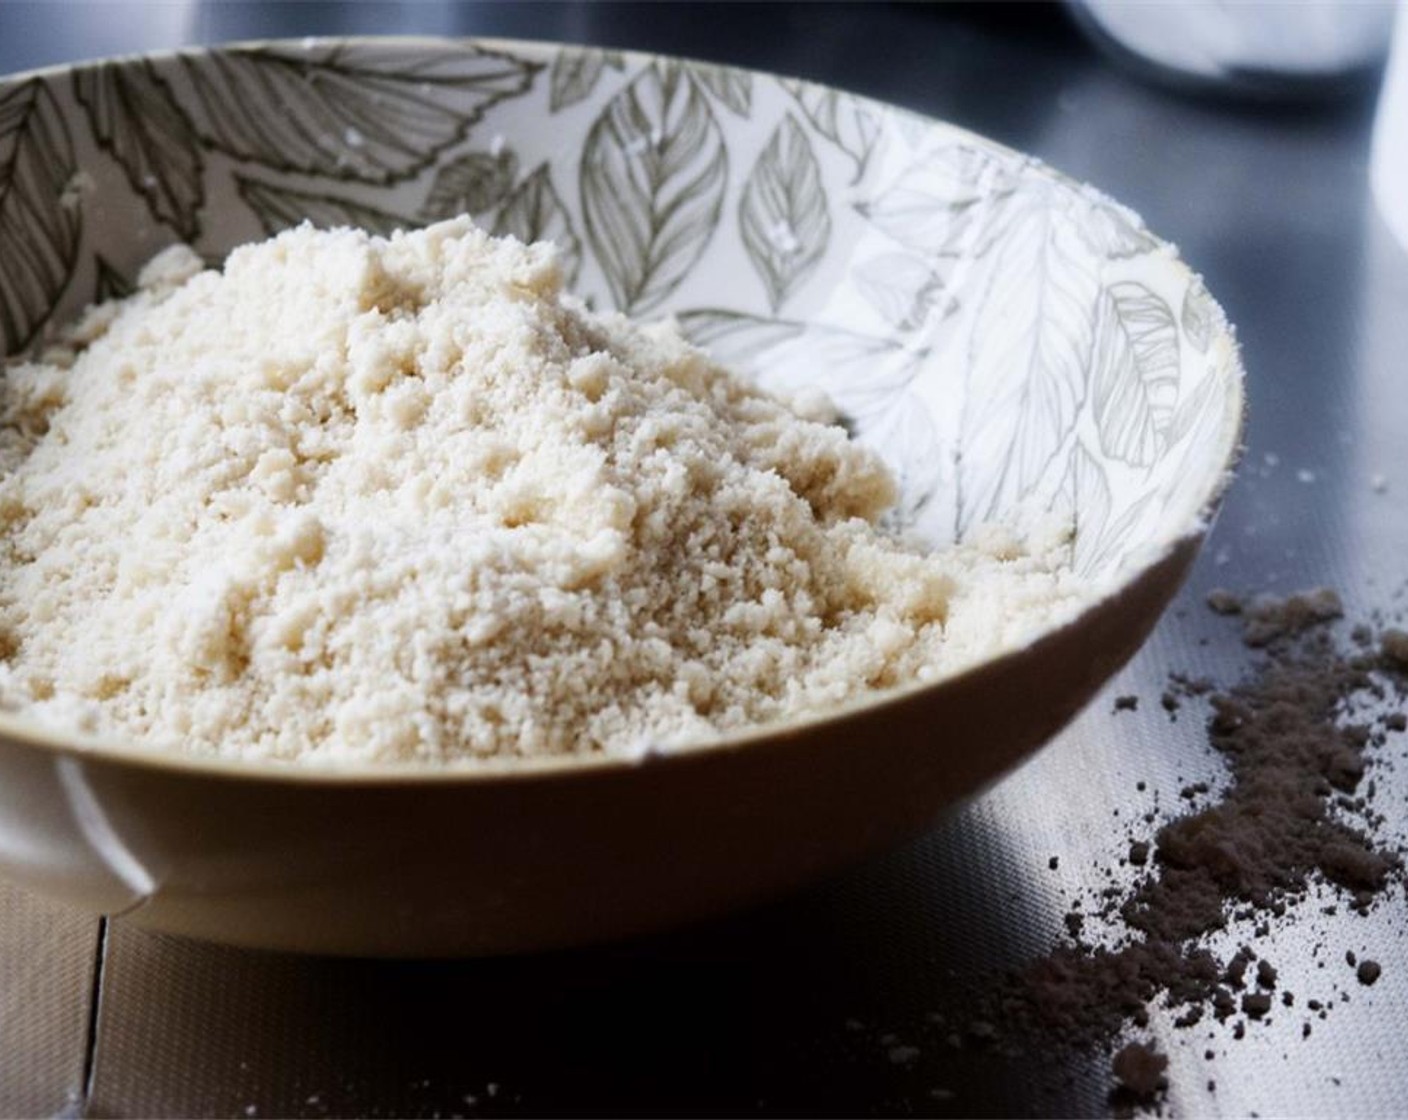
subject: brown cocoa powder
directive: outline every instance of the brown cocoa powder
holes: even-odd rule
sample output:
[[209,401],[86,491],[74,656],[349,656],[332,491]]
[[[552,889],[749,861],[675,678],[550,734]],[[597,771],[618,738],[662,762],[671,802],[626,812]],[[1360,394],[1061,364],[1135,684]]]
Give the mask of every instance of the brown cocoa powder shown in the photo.
[[[1262,1020],[1275,1009],[1278,970],[1246,944],[1224,962],[1205,943],[1232,921],[1251,923],[1254,937],[1264,936],[1320,884],[1343,891],[1352,910],[1365,911],[1403,871],[1402,855],[1377,839],[1371,787],[1361,794],[1368,751],[1408,725],[1400,710],[1366,723],[1344,715],[1360,700],[1401,700],[1408,666],[1408,632],[1357,627],[1348,649],[1338,643],[1332,623],[1344,613],[1334,592],[1320,589],[1280,598],[1244,598],[1219,590],[1208,599],[1214,613],[1240,619],[1243,642],[1260,656],[1248,677],[1228,689],[1174,674],[1161,702],[1173,714],[1189,699],[1207,699],[1207,741],[1227,765],[1227,784],[1215,793],[1203,782],[1182,790],[1191,807],[1147,837],[1131,834],[1127,859],[1141,874],[1129,890],[1107,889],[1094,907],[1075,900],[1064,921],[1070,938],[983,996],[984,1041],[1022,1049],[1035,1037],[1069,1047],[1108,1046],[1130,1026],[1144,1026],[1159,1003],[1175,1011],[1174,1026],[1188,1029],[1209,1014],[1219,1022],[1234,1018],[1232,1038],[1244,1038],[1248,1020]],[[1114,1054],[1111,1105],[1117,1112],[1159,1107],[1167,1060],[1147,1043],[1131,1042]],[[1085,938],[1091,913],[1109,918],[1118,932],[1113,944],[1092,944]],[[1357,981],[1372,985],[1382,972],[1376,961],[1357,962]],[[1306,1016],[1323,1018],[1333,1004],[1312,999],[1305,1002]],[[1279,1006],[1295,1007],[1295,992],[1282,990]]]

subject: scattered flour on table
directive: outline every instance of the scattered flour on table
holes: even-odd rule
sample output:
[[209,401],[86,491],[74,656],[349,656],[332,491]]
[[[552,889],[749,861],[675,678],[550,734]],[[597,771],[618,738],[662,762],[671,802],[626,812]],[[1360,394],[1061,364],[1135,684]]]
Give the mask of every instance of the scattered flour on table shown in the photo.
[[713,364],[668,324],[640,326],[567,296],[552,247],[495,239],[460,219],[388,239],[305,227],[233,252],[222,271],[206,271],[188,249],[170,249],[148,265],[134,298],[94,308],[45,359],[8,368],[0,417],[0,701],[47,723],[200,754],[320,763],[472,760],[483,757],[664,749],[843,703],[863,693],[949,672],[1026,638],[1074,611],[1089,589],[1067,570],[1068,539],[1056,525],[1021,538],[994,528],[967,545],[926,553],[875,526],[898,495],[879,457],[849,440],[823,399],[780,401]]

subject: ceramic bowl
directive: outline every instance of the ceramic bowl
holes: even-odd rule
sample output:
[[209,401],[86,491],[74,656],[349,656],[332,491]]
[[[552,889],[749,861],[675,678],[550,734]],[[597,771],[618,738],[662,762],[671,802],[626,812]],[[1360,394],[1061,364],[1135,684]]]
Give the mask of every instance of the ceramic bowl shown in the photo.
[[956,127],[832,89],[771,75],[646,55],[523,42],[363,40],[264,43],[93,63],[0,81],[0,344],[19,354],[92,301],[129,291],[138,266],[169,242],[186,240],[208,259],[303,220],[389,230],[467,211],[496,232],[557,241],[579,294],[643,318],[673,313],[699,343],[769,386],[821,385],[900,475],[904,497],[896,518],[937,545],[981,523],[1055,509],[1075,518],[1070,564],[1103,586],[1077,619],[956,677],[675,755],[637,760],[567,760],[481,772],[321,771],[188,760],[130,745],[68,742],[18,717],[0,718],[0,869],[34,889],[142,926],[245,945],[353,954],[446,955],[531,950],[641,932],[740,905],[823,874],[921,829],[940,809],[995,779],[1056,732],[1139,646],[1187,572],[1234,459],[1244,401],[1230,328],[1196,276],[1128,210],[1034,161]]

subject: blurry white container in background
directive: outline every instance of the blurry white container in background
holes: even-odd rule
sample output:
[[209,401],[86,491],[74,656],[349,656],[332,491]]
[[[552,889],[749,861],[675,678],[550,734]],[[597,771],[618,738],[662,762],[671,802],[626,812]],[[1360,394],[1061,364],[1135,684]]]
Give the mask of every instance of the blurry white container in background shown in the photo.
[[1297,2],[1243,3],[1214,0],[1142,3],[1129,0],[1074,0],[1070,7],[1091,37],[1128,61],[1142,62],[1185,84],[1273,95],[1314,93],[1317,87],[1332,87],[1377,65],[1384,55],[1395,11],[1392,0],[1301,0]]
[[1408,250],[1408,0],[1404,0],[1400,6],[1387,72],[1381,90],[1375,124],[1371,163],[1371,172],[1374,195],[1381,214],[1401,245]]

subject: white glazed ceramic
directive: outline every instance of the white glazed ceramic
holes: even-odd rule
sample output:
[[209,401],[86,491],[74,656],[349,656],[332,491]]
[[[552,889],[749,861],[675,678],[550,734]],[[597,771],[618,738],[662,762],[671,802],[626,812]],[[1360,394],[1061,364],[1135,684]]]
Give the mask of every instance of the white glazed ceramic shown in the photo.
[[895,519],[940,544],[980,523],[1055,509],[1075,518],[1071,564],[1109,588],[1077,621],[958,677],[675,756],[632,762],[592,759],[451,775],[412,771],[308,772],[171,758],[134,745],[64,743],[17,718],[0,718],[0,867],[43,890],[154,927],[260,946],[382,954],[491,952],[566,944],[657,927],[754,898],[821,873],[919,828],[942,806],[993,779],[1056,731],[1143,640],[1190,563],[1235,454],[1242,409],[1241,374],[1230,329],[1197,278],[1129,211],[1032,160],[949,125],[806,82],[665,58],[531,43],[356,39],[262,44],[82,65],[0,81],[0,342],[21,353],[92,300],[128,291],[138,266],[165,244],[184,239],[215,263],[233,246],[304,220],[389,230],[467,211],[496,231],[557,241],[578,293],[641,317],[671,314],[717,356],[773,386],[821,385],[900,474],[904,497]]

